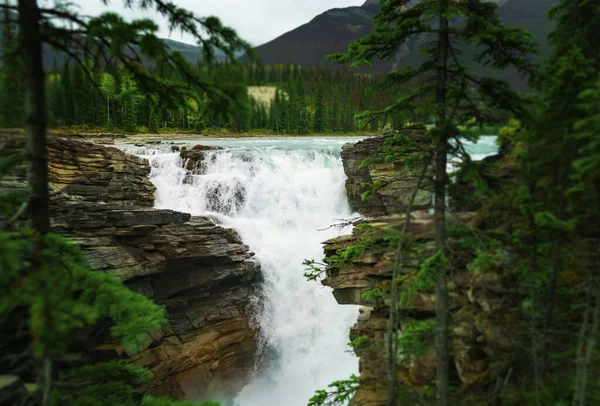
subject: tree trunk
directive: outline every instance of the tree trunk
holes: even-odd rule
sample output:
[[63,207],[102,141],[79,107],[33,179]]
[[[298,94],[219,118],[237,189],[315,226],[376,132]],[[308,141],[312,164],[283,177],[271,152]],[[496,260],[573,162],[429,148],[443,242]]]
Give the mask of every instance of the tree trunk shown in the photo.
[[[45,101],[45,77],[42,62],[42,44],[40,30],[40,12],[36,0],[18,0],[18,7],[19,36],[23,61],[23,71],[25,102],[24,106],[25,118],[25,131],[27,142],[26,150],[28,162],[27,182],[30,189],[29,204],[29,211],[30,225],[34,233],[34,241],[31,262],[32,271],[39,270],[42,265],[42,252],[44,235],[50,231],[48,178],[46,136],[47,119]],[[41,391],[40,404],[46,406],[50,404],[52,365],[48,357],[44,356],[37,359],[37,383]]]
[[583,318],[579,334],[577,354],[577,370],[576,374],[574,395],[572,405],[575,406],[585,406],[587,403],[587,390],[589,378],[589,370],[592,363],[596,345],[597,338],[600,331],[600,287],[596,275],[597,260],[596,262],[597,242],[593,241],[590,243],[592,257],[587,272],[587,281],[586,304],[584,311]]
[[[434,213],[436,250],[446,254],[445,218],[446,204],[447,152],[448,135],[445,110],[447,87],[447,66],[449,41],[448,34],[448,20],[441,15],[439,22],[440,30],[438,44],[438,60],[436,80],[436,102],[441,110],[438,114],[436,126],[438,133],[436,152],[434,192],[435,196]],[[447,273],[444,269],[440,271],[439,280],[436,286],[436,322],[435,345],[437,353],[437,374],[436,378],[437,392],[437,406],[449,406],[449,324],[448,301],[448,288]],[[448,6],[446,1],[442,5],[442,13]]]
[[398,392],[396,371],[396,367],[398,339],[398,287],[400,271],[404,262],[403,255],[405,247],[406,235],[411,219],[411,214],[417,194],[421,187],[422,182],[425,177],[431,163],[431,155],[422,169],[408,205],[405,212],[405,220],[400,234],[400,238],[396,249],[392,271],[392,276],[390,298],[390,312],[387,329],[388,365],[387,373],[388,395],[387,406],[395,406]]
[[25,97],[25,132],[27,140],[27,152],[29,163],[27,179],[30,190],[29,207],[30,225],[40,238],[50,230],[47,157],[46,138],[47,121],[45,101],[45,77],[42,62],[42,46],[39,23],[40,19],[40,12],[36,0],[19,0],[18,6],[19,16],[19,32],[21,49],[23,60],[23,73]]

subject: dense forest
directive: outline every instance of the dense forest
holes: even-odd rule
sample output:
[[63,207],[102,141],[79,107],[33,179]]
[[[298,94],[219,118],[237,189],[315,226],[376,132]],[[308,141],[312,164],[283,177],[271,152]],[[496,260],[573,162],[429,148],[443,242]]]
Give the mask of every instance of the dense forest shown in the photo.
[[[62,65],[55,64],[47,74],[47,96],[49,108],[49,123],[53,127],[87,130],[93,129],[120,130],[128,132],[201,132],[206,130],[239,132],[252,131],[280,134],[341,133],[375,130],[387,122],[399,120],[398,116],[391,115],[366,123],[354,120],[354,115],[368,108],[382,109],[391,103],[393,93],[377,88],[378,78],[367,74],[356,73],[348,68],[303,67],[291,65],[271,65],[229,63],[211,64],[199,63],[191,67],[196,74],[215,84],[228,87],[237,92],[237,109],[225,114],[221,105],[202,95],[188,98],[185,104],[177,107],[168,107],[146,94],[135,85],[130,75],[117,66],[110,70],[89,68],[85,62],[80,63],[68,57]],[[0,127],[20,127],[24,115],[19,107],[23,96],[19,57],[16,53],[5,55],[5,62],[0,69],[0,81],[3,85],[0,90]],[[181,80],[180,74],[167,66],[157,65],[151,70],[164,81]],[[3,49],[15,49],[16,34],[10,25],[4,25]],[[260,90],[265,87],[271,88],[274,93],[269,97],[260,97]]]

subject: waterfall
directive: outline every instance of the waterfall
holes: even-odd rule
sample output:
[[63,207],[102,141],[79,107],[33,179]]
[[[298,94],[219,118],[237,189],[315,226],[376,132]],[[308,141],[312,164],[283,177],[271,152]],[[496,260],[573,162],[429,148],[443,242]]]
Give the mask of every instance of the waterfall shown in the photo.
[[357,320],[358,306],[339,306],[331,293],[331,289],[305,279],[303,260],[323,258],[321,242],[341,233],[334,229],[324,230],[337,219],[351,217],[344,186],[345,177],[339,153],[343,143],[357,139],[329,139],[243,140],[216,140],[200,143],[225,146],[224,150],[207,152],[199,174],[191,175],[183,168],[178,154],[159,150],[132,149],[128,151],[148,158],[152,166],[151,179],[156,186],[156,207],[178,210],[196,215],[212,215],[223,225],[237,230],[261,263],[264,279],[256,311],[256,321],[260,327],[265,362],[234,401],[241,406],[305,405],[316,389],[326,388],[333,381],[347,378],[358,370],[357,358],[348,351],[348,330]]

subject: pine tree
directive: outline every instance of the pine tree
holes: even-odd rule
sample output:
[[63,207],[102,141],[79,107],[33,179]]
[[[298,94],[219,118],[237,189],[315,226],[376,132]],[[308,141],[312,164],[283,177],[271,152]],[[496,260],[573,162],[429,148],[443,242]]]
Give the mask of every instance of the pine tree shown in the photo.
[[[521,72],[531,71],[531,66],[525,55],[535,50],[525,31],[503,27],[496,14],[497,5],[477,0],[452,2],[448,0],[432,0],[415,3],[409,0],[389,0],[382,3],[382,9],[374,18],[374,33],[350,44],[347,54],[332,55],[330,58],[343,63],[352,62],[352,67],[378,59],[388,59],[394,56],[399,47],[415,35],[426,35],[430,42],[420,48],[426,59],[417,67],[407,67],[386,76],[383,86],[412,84],[412,88],[384,110],[373,113],[367,112],[363,117],[379,117],[392,112],[416,110],[415,99],[426,98],[429,102],[424,109],[434,118],[435,124],[430,132],[435,153],[434,168],[435,177],[434,186],[435,205],[434,209],[435,239],[437,252],[446,255],[446,210],[447,154],[453,152],[452,142],[461,145],[456,125],[476,116],[480,123],[494,119],[471,100],[475,94],[490,107],[518,112],[522,109],[521,98],[502,81],[478,76],[468,69],[465,61],[459,58],[459,45],[475,45],[473,60],[477,64],[498,69],[514,66]],[[436,292],[437,405],[444,406],[450,404],[449,381],[449,321],[447,271],[447,267],[440,272]],[[396,354],[398,269],[393,269],[390,322],[388,332],[388,405],[394,405],[396,401]]]
[[[0,9],[18,13],[19,51],[22,58],[26,147],[28,195],[14,213],[8,215],[0,236],[0,316],[1,323],[10,317],[25,318],[24,323],[29,326],[33,358],[39,396],[36,402],[43,406],[63,404],[157,405],[172,403],[145,397],[139,402],[135,385],[148,380],[148,374],[141,369],[117,363],[93,365],[70,371],[57,378],[56,359],[63,357],[80,332],[103,319],[112,321],[112,336],[121,340],[126,348],[134,350],[140,347],[150,333],[165,323],[164,311],[149,300],[128,290],[118,278],[105,273],[88,271],[85,266],[86,260],[73,243],[52,233],[50,228],[47,152],[46,144],[48,109],[46,103],[46,77],[42,61],[42,47],[45,42],[77,59],[80,55],[93,56],[90,67],[80,60],[78,65],[92,71],[111,62],[125,70],[141,93],[157,97],[163,104],[171,106],[183,105],[188,98],[203,94],[214,100],[221,99],[220,106],[226,110],[235,108],[239,99],[240,86],[218,86],[198,76],[180,54],[172,52],[156,35],[158,26],[151,20],[135,20],[129,23],[115,13],[107,13],[90,18],[79,15],[77,7],[70,2],[58,1],[54,8],[40,8],[36,0],[18,0],[16,7],[9,3],[0,4]],[[236,50],[242,49],[251,52],[251,47],[215,17],[201,18],[168,2],[141,0],[127,2],[132,8],[153,8],[170,22],[172,29],[180,30],[202,42],[205,61],[213,61],[218,47],[233,61]],[[140,53],[167,64],[184,80],[165,80],[144,66],[147,61],[127,53],[131,47],[137,47]],[[6,227],[14,227],[21,213],[27,213],[29,227],[4,231]],[[2,157],[0,167],[2,171],[23,157]],[[62,71],[65,85],[72,79],[68,61]],[[68,119],[75,120],[74,105],[67,105]],[[74,387],[84,388],[78,393],[69,391]],[[53,385],[58,378],[67,385]]]
[[[2,29],[0,36],[1,41],[0,48],[0,126],[12,128],[22,126],[23,122],[22,104],[24,100],[23,89],[23,82],[21,73],[22,65],[22,60],[18,50],[18,44],[15,17],[9,9],[4,9],[0,18]],[[5,4],[8,5],[8,0],[5,0]]]
[[64,112],[64,121],[66,125],[74,125],[76,122],[76,103],[75,96],[72,73],[71,67],[69,61],[66,59],[63,65],[63,69],[61,75],[61,81],[63,94]]
[[64,125],[65,109],[64,94],[63,89],[62,76],[58,68],[57,60],[55,59],[53,63],[53,67],[48,78],[48,85],[49,111],[50,121],[53,126],[60,126]]
[[[600,222],[599,190],[600,146],[596,132],[598,128],[597,83],[600,73],[600,55],[595,39],[600,28],[600,9],[593,3],[577,0],[565,0],[550,10],[549,16],[557,21],[556,29],[549,36],[552,53],[538,82],[542,94],[536,98],[536,119],[526,123],[518,141],[526,148],[521,160],[523,182],[529,186],[521,192],[521,199],[532,202],[523,211],[530,219],[529,232],[535,235],[521,241],[527,254],[535,258],[525,275],[532,284],[541,281],[532,293],[533,305],[544,311],[532,316],[532,328],[536,333],[533,338],[533,364],[536,398],[542,402],[550,401],[551,395],[544,399],[544,394],[558,392],[548,391],[548,373],[557,371],[558,366],[554,365],[550,356],[565,342],[564,336],[556,334],[561,328],[558,297],[565,288],[560,285],[562,271],[576,269],[579,265],[568,259],[574,246],[586,246],[585,238],[593,240],[600,237],[596,229],[590,229],[588,225]],[[577,376],[574,383],[573,405],[588,404],[590,394],[587,385],[589,371],[584,350],[577,358]],[[597,270],[591,270],[586,277],[587,293],[578,295],[587,297],[584,317],[595,304],[600,306],[600,290],[594,288],[600,279]],[[579,348],[592,348],[580,343],[593,335],[592,328],[583,322]],[[600,313],[589,318],[589,324],[600,323]]]
[[315,92],[314,103],[314,116],[313,131],[316,133],[323,133],[327,132],[326,114],[325,103],[325,97],[323,87],[321,83],[317,83]]
[[[122,109],[121,122],[121,127],[126,131],[131,132],[135,132],[137,128],[137,114],[138,106],[140,103],[140,96],[138,93],[137,89],[131,79],[126,76],[123,76],[120,92],[116,97],[120,104]],[[173,123],[173,127],[177,127],[177,123]]]

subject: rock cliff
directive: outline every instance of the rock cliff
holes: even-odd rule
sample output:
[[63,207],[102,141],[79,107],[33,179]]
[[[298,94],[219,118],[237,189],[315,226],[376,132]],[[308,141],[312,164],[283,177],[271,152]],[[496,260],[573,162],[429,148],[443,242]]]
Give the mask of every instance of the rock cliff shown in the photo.
[[[378,406],[387,404],[386,371],[387,360],[386,337],[389,309],[388,295],[391,277],[391,267],[395,255],[388,239],[390,229],[401,230],[409,194],[416,185],[416,177],[404,175],[404,162],[385,163],[380,149],[386,138],[378,137],[344,146],[342,156],[348,180],[346,184],[349,198],[354,208],[366,218],[356,223],[352,234],[332,239],[324,243],[325,261],[328,265],[323,283],[333,288],[333,293],[339,303],[363,305],[359,319],[350,332],[351,341],[361,337],[362,344],[354,349],[360,359],[360,386],[351,404],[355,406]],[[521,318],[519,307],[521,297],[512,267],[516,264],[505,263],[486,272],[475,269],[467,270],[467,265],[475,254],[450,240],[450,258],[454,270],[449,281],[450,301],[452,316],[451,334],[452,340],[451,378],[454,386],[489,391],[490,396],[495,396],[494,387],[512,372],[514,358],[523,341],[518,328]],[[412,251],[404,253],[401,269],[400,292],[411,281],[423,260],[434,252],[433,229],[433,218],[426,210],[431,204],[426,182],[407,230],[413,242]],[[435,349],[431,346],[419,356],[407,355],[399,358],[397,372],[401,393],[411,405],[412,389],[421,389],[432,385],[435,375]],[[434,320],[435,311],[435,296],[432,290],[415,293],[410,305],[400,308],[400,336],[408,331],[414,321]],[[481,213],[464,211],[449,215],[448,224],[467,225],[481,220]],[[370,200],[360,200],[360,194],[378,179],[387,182]],[[365,168],[359,167],[362,161],[369,156],[374,156],[374,165]],[[353,247],[354,254],[341,261],[342,253],[349,254],[348,247]],[[412,128],[408,132],[419,138],[419,132]]]
[[[51,212],[53,228],[56,232],[70,236],[84,249],[90,269],[116,274],[132,289],[149,297],[168,308],[169,325],[149,338],[145,350],[136,354],[127,354],[119,344],[110,342],[100,331],[88,344],[97,358],[118,357],[127,358],[154,371],[154,380],[149,391],[158,395],[179,398],[186,396],[197,397],[213,393],[234,393],[249,379],[257,350],[257,331],[251,323],[251,306],[257,284],[261,278],[260,267],[234,230],[222,228],[206,217],[192,217],[186,213],[153,209],[154,187],[148,178],[150,167],[146,160],[125,153],[115,148],[102,146],[69,138],[51,137],[49,141],[49,167],[52,196]],[[24,139],[17,134],[0,134],[0,156],[23,149]],[[18,170],[13,177],[3,179],[0,189],[16,189],[24,186],[24,170]]]
[[[346,176],[346,190],[352,208],[364,216],[377,216],[404,213],[419,175],[406,170],[404,161],[387,162],[384,147],[385,136],[378,136],[365,139],[354,144],[345,144],[342,149],[341,155]],[[415,210],[424,210],[430,208],[432,204],[431,177],[429,173],[418,192],[413,206]],[[425,142],[425,126],[414,126],[407,129],[407,134],[417,142]],[[362,196],[372,185],[378,185],[376,193],[369,200],[363,200]],[[370,163],[366,164],[368,158]]]

